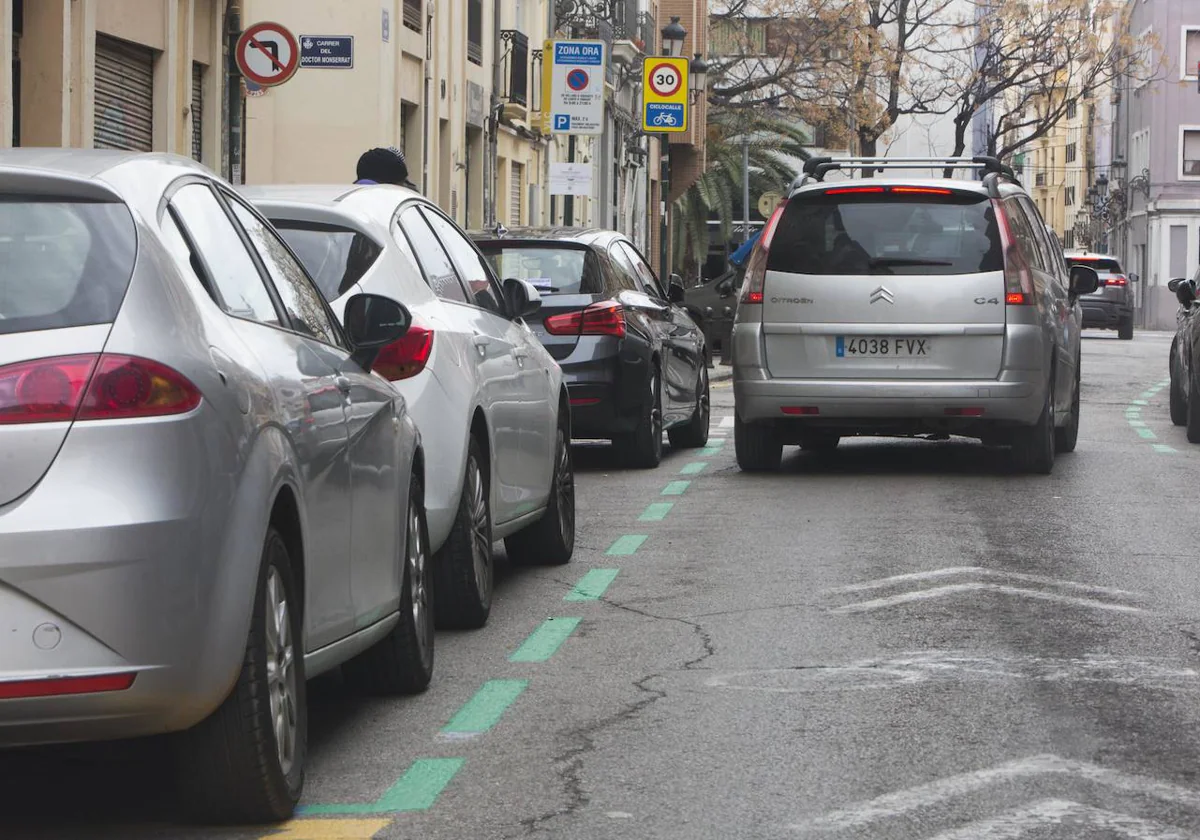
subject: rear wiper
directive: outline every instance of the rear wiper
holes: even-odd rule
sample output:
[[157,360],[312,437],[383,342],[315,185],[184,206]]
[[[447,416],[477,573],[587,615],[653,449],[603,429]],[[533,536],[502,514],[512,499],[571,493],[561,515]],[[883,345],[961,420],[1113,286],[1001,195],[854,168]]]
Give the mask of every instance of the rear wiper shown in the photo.
[[922,259],[890,257],[883,257],[871,259],[869,265],[873,268],[889,266],[949,266],[954,264],[949,261],[945,261]]

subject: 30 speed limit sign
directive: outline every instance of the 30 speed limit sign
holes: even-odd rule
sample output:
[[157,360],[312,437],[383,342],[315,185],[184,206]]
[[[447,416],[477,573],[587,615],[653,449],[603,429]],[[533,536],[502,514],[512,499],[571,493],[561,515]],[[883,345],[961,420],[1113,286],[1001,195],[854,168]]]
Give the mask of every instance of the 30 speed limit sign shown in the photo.
[[643,130],[647,132],[678,133],[688,131],[688,92],[689,64],[686,58],[650,56],[645,59],[643,70],[644,105],[643,110]]

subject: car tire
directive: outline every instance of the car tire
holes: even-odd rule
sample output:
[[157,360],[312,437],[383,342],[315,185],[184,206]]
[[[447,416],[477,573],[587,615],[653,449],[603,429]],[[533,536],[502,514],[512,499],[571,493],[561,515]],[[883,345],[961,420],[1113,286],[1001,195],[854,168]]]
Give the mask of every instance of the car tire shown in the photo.
[[386,636],[366,651],[343,665],[343,675],[349,686],[363,693],[382,696],[419,694],[427,689],[433,676],[435,653],[432,589],[430,585],[429,540],[421,477],[413,473],[410,484],[398,623]]
[[564,565],[572,559],[575,540],[575,488],[572,455],[566,430],[560,427],[557,432],[555,463],[549,504],[543,517],[536,522],[506,539],[505,546],[510,561],[519,565]]
[[736,457],[739,468],[744,471],[753,472],[776,470],[780,466],[783,448],[774,429],[764,423],[745,423],[735,412],[735,423],[734,432]]
[[278,531],[268,528],[254,598],[251,624],[240,671],[230,694],[210,717],[177,736],[176,753],[178,776],[186,810],[195,820],[206,823],[249,824],[276,822],[291,818],[303,788],[307,747],[307,705],[303,652],[298,646],[302,636],[301,606],[304,601],[295,585],[288,547]]
[[1200,389],[1197,385],[1195,377],[1195,370],[1189,378],[1186,415],[1186,435],[1189,443],[1200,443]]
[[1021,428],[1015,432],[1013,440],[1013,459],[1018,470],[1026,473],[1048,475],[1053,471],[1056,437],[1053,372],[1046,390],[1046,397],[1041,414],[1033,426]]
[[1121,340],[1132,340],[1134,332],[1133,316],[1129,316],[1120,321],[1118,327],[1118,338]]
[[1080,419],[1080,413],[1081,369],[1077,361],[1070,416],[1066,425],[1055,428],[1055,453],[1071,453],[1075,451],[1077,444]]
[[839,445],[841,436],[832,434],[814,434],[806,435],[801,441],[801,450],[819,453],[831,453],[835,451]]
[[1170,375],[1169,397],[1170,417],[1174,426],[1183,426],[1187,424],[1188,416],[1188,402],[1181,383],[1176,358],[1176,344],[1173,343],[1169,365]]
[[436,626],[440,629],[479,629],[487,623],[493,596],[494,566],[488,477],[478,441],[472,436],[469,441],[463,485],[458,508],[450,534],[435,559],[434,565]]
[[614,440],[614,444],[621,452],[627,464],[633,468],[650,469],[656,468],[660,464],[663,452],[663,441],[662,389],[660,372],[657,366],[652,365],[648,383],[649,392],[637,427],[634,432]]
[[697,400],[693,415],[687,424],[668,430],[668,438],[672,447],[678,449],[699,448],[707,445],[710,429],[710,386],[707,368],[701,368],[697,384]]

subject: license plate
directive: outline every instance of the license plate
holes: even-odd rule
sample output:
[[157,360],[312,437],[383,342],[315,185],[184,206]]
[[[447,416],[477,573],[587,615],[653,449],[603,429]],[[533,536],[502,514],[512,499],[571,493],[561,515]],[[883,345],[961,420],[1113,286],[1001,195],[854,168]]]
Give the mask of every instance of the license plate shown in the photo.
[[931,354],[931,340],[927,338],[836,336],[836,356],[840,358],[910,358],[925,357]]

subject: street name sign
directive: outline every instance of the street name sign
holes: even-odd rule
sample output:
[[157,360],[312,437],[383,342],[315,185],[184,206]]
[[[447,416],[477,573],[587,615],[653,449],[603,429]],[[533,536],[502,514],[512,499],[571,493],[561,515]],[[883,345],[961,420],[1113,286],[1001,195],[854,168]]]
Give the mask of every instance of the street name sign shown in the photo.
[[354,36],[302,35],[300,39],[301,51],[300,66],[306,68],[341,69],[352,69],[354,65],[353,52]]

